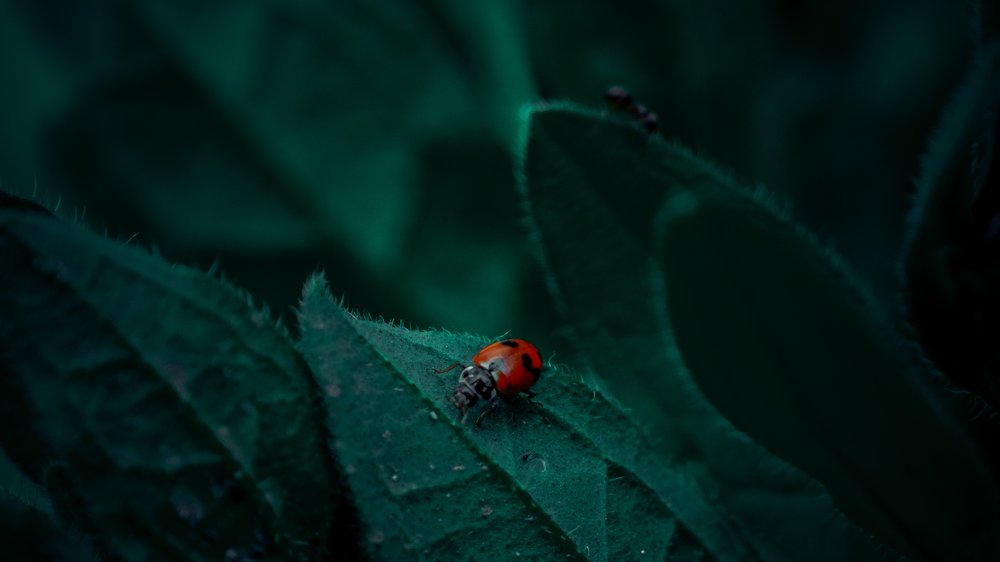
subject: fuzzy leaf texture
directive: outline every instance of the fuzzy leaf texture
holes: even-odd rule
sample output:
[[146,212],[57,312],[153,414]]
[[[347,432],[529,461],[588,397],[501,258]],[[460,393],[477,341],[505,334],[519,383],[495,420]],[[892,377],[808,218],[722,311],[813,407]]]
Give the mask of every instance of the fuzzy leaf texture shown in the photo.
[[101,559],[90,547],[86,536],[72,527],[64,527],[55,520],[53,514],[22,500],[19,496],[0,490],[0,525],[7,538],[4,547],[6,560],[54,560],[70,562],[93,562]]
[[28,477],[9,458],[0,448],[0,529],[4,530],[5,542],[4,546],[5,560],[45,560],[73,562],[80,562],[100,560],[86,536],[79,528],[61,526],[56,519],[49,496],[43,488]]
[[[880,559],[886,552],[921,559],[989,559],[998,553],[996,482],[952,405],[901,341],[847,269],[758,193],[741,188],[735,180],[683,147],[646,134],[617,116],[564,105],[543,105],[526,110],[521,173],[522,193],[552,290],[584,359],[602,376],[611,390],[661,437],[653,446],[700,473],[700,483],[727,508],[762,558],[790,560]],[[855,528],[834,505],[865,530]],[[798,472],[768,450],[809,474]]]
[[667,466],[662,455],[650,454],[646,439],[630,415],[606,395],[572,372],[548,365],[535,389],[540,394],[533,405],[523,398],[499,406],[476,427],[477,408],[462,422],[449,398],[457,382],[457,370],[443,376],[433,369],[468,361],[486,342],[481,338],[434,331],[418,331],[356,317],[332,300],[322,274],[307,282],[301,306],[302,351],[322,385],[328,405],[330,430],[337,436],[335,448],[366,526],[368,554],[378,560],[506,560],[518,557],[542,560],[628,560],[646,557],[652,560],[744,560],[745,551],[734,537],[724,513],[705,502],[690,475]]
[[[44,477],[49,488],[57,468],[61,488],[75,494],[71,518],[91,527],[114,560],[316,560],[327,550],[331,527],[345,528],[337,477],[327,451],[328,438],[307,367],[285,336],[272,326],[268,314],[254,310],[242,293],[196,270],[170,265],[140,249],[99,237],[84,228],[37,213],[4,208],[0,213],[0,352],[4,391],[0,410],[20,412],[29,417],[14,425],[4,424],[0,437],[11,457],[38,482],[40,467],[51,466]],[[25,447],[26,439],[46,446]]]

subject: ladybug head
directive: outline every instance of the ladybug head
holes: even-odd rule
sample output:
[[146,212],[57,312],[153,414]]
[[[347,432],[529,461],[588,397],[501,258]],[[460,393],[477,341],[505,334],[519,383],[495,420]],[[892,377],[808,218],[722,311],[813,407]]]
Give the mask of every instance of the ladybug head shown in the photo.
[[478,397],[471,390],[460,385],[455,391],[452,397],[452,401],[463,417],[470,408],[474,406],[478,400]]
[[481,399],[486,400],[493,399],[497,395],[496,383],[491,372],[484,368],[476,365],[464,368],[459,377],[459,381],[451,400],[463,415]]

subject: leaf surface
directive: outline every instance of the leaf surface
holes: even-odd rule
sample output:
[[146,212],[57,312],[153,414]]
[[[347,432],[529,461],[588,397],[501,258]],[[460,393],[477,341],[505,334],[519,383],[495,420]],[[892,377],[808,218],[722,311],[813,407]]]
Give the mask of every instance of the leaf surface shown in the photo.
[[699,559],[736,559],[731,552],[714,550],[715,542],[728,532],[723,518],[703,500],[691,477],[664,464],[659,456],[649,454],[643,434],[624,410],[570,371],[550,367],[536,387],[540,395],[535,405],[523,399],[500,405],[477,426],[474,421],[481,410],[474,410],[463,423],[448,399],[455,387],[456,376],[435,374],[432,370],[468,360],[485,342],[479,338],[440,332],[418,331],[357,318],[332,300],[321,275],[307,282],[301,308],[302,350],[326,392],[331,430],[338,436],[336,448],[368,529],[369,551],[380,559],[507,559],[517,555],[545,559],[621,560],[649,555],[651,559],[668,559],[683,552]]
[[[883,552],[868,536],[840,514],[822,486],[747,437],[741,430],[754,429],[729,422],[733,413],[703,393],[703,380],[673,336],[662,288],[663,274],[652,246],[654,215],[669,197],[683,190],[733,183],[731,179],[678,145],[645,134],[616,116],[559,104],[529,108],[525,114],[521,175],[522,195],[542,262],[550,274],[550,289],[568,324],[579,359],[587,362],[609,387],[659,438],[652,443],[658,452],[689,468],[719,507],[733,519],[739,532],[733,540],[747,550],[741,555],[771,560],[879,560]],[[712,338],[715,353],[739,361],[727,351],[725,338]],[[723,374],[739,380],[745,370],[737,366]]]
[[36,213],[4,210],[0,212],[0,336],[5,389],[3,409],[27,406],[31,417],[22,425],[42,447],[10,449],[19,465],[34,468],[52,461],[62,461],[90,519],[111,550],[127,560],[194,560],[257,556],[277,560],[296,560],[325,551],[332,521],[347,525],[335,471],[327,452],[328,436],[322,422],[322,409],[304,363],[286,337],[273,327],[268,314],[255,310],[238,291],[193,269],[170,265],[141,250],[98,237],[83,228]]

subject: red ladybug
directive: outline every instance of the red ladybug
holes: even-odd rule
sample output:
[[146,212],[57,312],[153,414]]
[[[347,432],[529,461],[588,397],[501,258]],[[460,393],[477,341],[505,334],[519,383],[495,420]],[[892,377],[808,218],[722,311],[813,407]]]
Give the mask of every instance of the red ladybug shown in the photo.
[[[523,339],[507,339],[490,344],[478,351],[472,359],[472,365],[464,366],[459,377],[459,382],[452,397],[452,401],[463,416],[480,400],[490,401],[496,398],[509,399],[522,392],[530,399],[536,395],[530,389],[539,379],[543,366],[541,355],[535,346]],[[445,369],[436,371],[440,373],[449,371],[462,364],[456,363]]]

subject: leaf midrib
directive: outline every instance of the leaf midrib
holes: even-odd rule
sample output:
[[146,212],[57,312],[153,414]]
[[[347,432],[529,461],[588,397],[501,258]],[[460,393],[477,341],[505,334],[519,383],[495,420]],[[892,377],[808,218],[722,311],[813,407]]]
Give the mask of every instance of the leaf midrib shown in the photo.
[[[556,423],[564,433],[574,436],[584,443],[609,469],[616,468],[633,478],[647,489],[656,495],[657,504],[685,527],[690,528],[686,522],[678,516],[677,512],[664,501],[664,493],[659,486],[652,485],[645,476],[639,474],[628,465],[626,461],[609,449],[600,445],[589,437],[587,433],[578,425],[569,420],[568,416],[551,409],[540,403],[536,403],[535,407],[546,412],[548,420]],[[595,397],[599,397],[602,405],[621,416],[625,415],[621,408],[615,405],[597,388],[593,388]],[[455,357],[427,343],[409,340],[411,344],[428,350],[449,360],[455,360]],[[383,333],[395,330],[393,326],[384,326],[376,322],[370,322]],[[646,437],[640,428],[635,428],[642,439],[641,445],[646,443]],[[608,534],[605,526],[605,540],[609,545],[612,539]],[[406,338],[404,334],[393,334],[394,336]],[[724,519],[716,519],[716,521],[727,521]],[[712,514],[717,515],[713,509]],[[666,466],[661,469],[667,470]]]
[[[122,333],[111,319],[102,311],[101,307],[86,297],[75,283],[66,279],[62,279],[52,271],[32,267],[33,274],[45,277],[56,286],[63,287],[91,312],[100,324],[105,326],[110,336],[116,338],[119,343],[140,368],[141,373],[154,378],[153,383],[167,387],[179,403],[184,405],[191,417],[208,437],[207,442],[216,444],[217,448],[225,452],[224,458],[233,466],[243,471],[248,482],[253,484],[252,488],[257,496],[256,500],[258,504],[267,506],[272,523],[278,521],[277,510],[260,487],[252,467],[244,465],[224,441],[220,440],[207,421],[190,401],[185,399],[176,387],[170,383],[168,377],[147,361],[139,349]],[[9,228],[5,228],[9,240],[18,245],[30,256],[35,248],[26,243]]]
[[[472,453],[487,467],[494,476],[506,482],[528,509],[536,514],[536,519],[545,527],[545,531],[562,539],[566,543],[573,546],[571,554],[578,560],[587,561],[586,557],[577,549],[576,545],[550,516],[514,478],[501,467],[461,430],[439,404],[426,395],[419,386],[403,373],[397,365],[383,354],[354,324],[355,318],[336,304],[325,288],[318,294],[309,295],[310,299],[324,299],[329,306],[324,306],[319,310],[329,310],[341,316],[343,322],[358,339],[365,345],[366,349],[385,364],[397,379],[401,379],[419,396],[421,400],[435,411],[440,413],[439,418],[444,420],[465,446]],[[306,310],[314,308],[307,305],[302,308]]]

